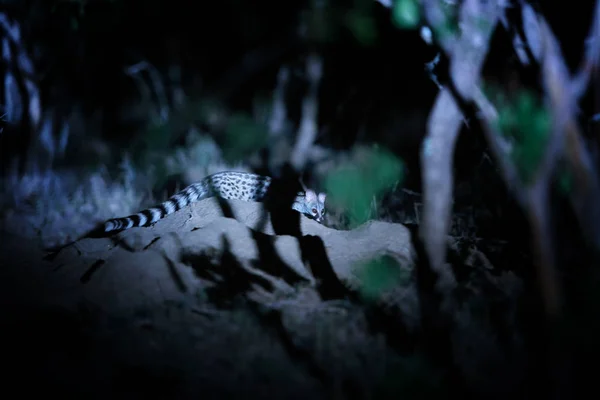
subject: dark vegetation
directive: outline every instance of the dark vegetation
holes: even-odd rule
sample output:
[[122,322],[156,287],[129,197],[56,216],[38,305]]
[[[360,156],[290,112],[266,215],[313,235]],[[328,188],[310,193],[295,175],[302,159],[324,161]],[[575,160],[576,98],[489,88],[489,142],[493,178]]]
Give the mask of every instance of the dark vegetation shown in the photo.
[[[229,169],[251,170],[281,178],[287,166],[308,185],[328,192],[329,227],[349,230],[372,218],[406,225],[411,229],[419,259],[414,271],[421,317],[418,333],[407,333],[386,310],[360,305],[374,332],[384,332],[391,351],[402,362],[372,397],[443,395],[576,397],[594,388],[594,366],[600,354],[598,317],[600,311],[598,249],[600,245],[600,2],[390,0],[386,1],[238,1],[199,2],[116,0],[1,1],[0,38],[3,47],[0,109],[1,207],[2,234],[27,238],[38,248],[66,244],[106,218],[132,213],[211,173]],[[82,338],[74,333],[87,318],[52,314],[30,317],[24,328],[38,332],[48,323],[58,326],[63,349]],[[479,379],[469,351],[498,356],[497,371],[485,378],[505,382],[504,393],[493,389],[503,385]],[[374,260],[364,278],[370,292],[392,277],[385,258]],[[331,377],[310,354],[296,354],[307,374],[318,374],[322,383]],[[118,386],[140,395],[148,380],[129,370]],[[277,315],[261,315],[262,320],[283,341]],[[345,382],[343,397],[369,397]],[[160,378],[173,385],[177,378],[167,371]],[[49,348],[57,341],[43,340]],[[295,346],[285,343],[290,355]]]

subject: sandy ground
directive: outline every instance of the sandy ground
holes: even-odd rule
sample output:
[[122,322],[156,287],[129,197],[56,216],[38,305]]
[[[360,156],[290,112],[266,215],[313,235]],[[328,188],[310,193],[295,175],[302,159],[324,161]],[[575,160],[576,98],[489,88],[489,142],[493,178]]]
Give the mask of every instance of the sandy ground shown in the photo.
[[[356,266],[380,255],[388,256],[409,276],[413,255],[407,230],[401,225],[373,222],[353,231],[334,231],[302,217],[296,235],[274,235],[275,229],[256,203],[230,202],[235,219],[223,217],[217,201],[209,199],[171,216],[149,228],[136,228],[110,238],[85,238],[48,257],[35,240],[2,233],[0,279],[4,353],[3,360],[8,367],[7,384],[14,383],[22,395],[44,388],[45,394],[63,394],[93,398],[111,396],[133,398],[163,397],[182,398],[307,398],[367,398],[379,392],[382,398],[414,386],[415,379],[406,381],[395,379],[405,370],[414,368],[412,362],[392,353],[385,339],[371,330],[357,290]],[[417,327],[418,302],[414,287],[407,284],[394,292],[395,308],[402,311],[404,331],[408,334]]]

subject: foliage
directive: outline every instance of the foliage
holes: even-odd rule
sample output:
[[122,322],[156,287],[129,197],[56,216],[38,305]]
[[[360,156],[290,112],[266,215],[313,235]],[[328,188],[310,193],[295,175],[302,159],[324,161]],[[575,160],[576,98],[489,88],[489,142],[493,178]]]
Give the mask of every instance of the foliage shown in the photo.
[[435,34],[441,40],[446,38],[455,36],[459,31],[458,24],[457,7],[449,2],[441,2],[441,9],[444,14],[444,19],[442,23],[438,25],[432,27]]
[[372,301],[380,298],[380,295],[388,290],[401,284],[404,285],[408,282],[409,274],[403,270],[396,260],[389,256],[383,256],[364,263],[361,263],[355,271],[361,283],[360,292],[363,297],[368,301]]
[[565,168],[564,168],[559,169],[557,180],[558,178],[558,186],[560,190],[564,193],[568,193],[572,190],[574,182],[573,181],[573,177],[570,171]]
[[392,18],[393,21],[396,26],[401,29],[413,29],[417,26],[420,21],[420,11],[418,3],[416,0],[396,0],[394,4]]
[[153,152],[163,150],[169,147],[171,140],[170,127],[167,123],[160,121],[150,123],[144,135],[142,135],[141,141],[141,145],[145,147],[146,151]]
[[365,222],[370,218],[371,204],[375,196],[378,196],[401,180],[403,176],[403,165],[400,159],[387,151],[374,147],[364,155],[363,159],[358,161],[358,165],[354,163],[346,163],[328,175],[325,180],[325,187],[328,194],[328,201],[349,211],[351,228],[357,226]]
[[263,147],[267,144],[267,132],[265,128],[259,124],[249,115],[243,113],[239,113],[231,116],[228,121],[225,131],[225,143],[223,147],[223,155],[226,161],[231,162],[239,160]]
[[302,24],[306,29],[306,36],[309,40],[321,43],[332,43],[340,39],[340,32],[347,30],[361,46],[371,46],[375,44],[379,37],[376,21],[373,11],[374,2],[371,0],[354,0],[352,5],[348,8],[346,5],[332,4],[332,2],[326,0],[321,2],[315,2],[301,14]]
[[361,10],[356,10],[356,9],[348,12],[346,16],[346,24],[358,42],[362,45],[366,46],[373,45],[377,39],[377,31],[374,18],[370,13],[366,13]]
[[38,171],[20,176],[15,170],[0,181],[2,187],[12,187],[11,191],[0,191],[0,225],[13,227],[14,233],[31,238],[36,236],[40,243],[45,247],[63,244],[79,236],[99,222],[120,213],[130,213],[137,210],[146,197],[144,188],[149,181],[149,174],[145,171],[137,171],[127,157],[118,165],[119,178],[115,181],[105,169],[89,173],[80,171],[74,172]]
[[550,127],[550,120],[548,110],[536,100],[535,95],[528,91],[519,92],[514,99],[507,99],[504,94],[492,88],[497,95],[499,117],[498,122],[498,127],[504,137],[510,140],[512,144],[510,156],[516,167],[523,182],[531,182],[535,175],[542,160],[548,139]]

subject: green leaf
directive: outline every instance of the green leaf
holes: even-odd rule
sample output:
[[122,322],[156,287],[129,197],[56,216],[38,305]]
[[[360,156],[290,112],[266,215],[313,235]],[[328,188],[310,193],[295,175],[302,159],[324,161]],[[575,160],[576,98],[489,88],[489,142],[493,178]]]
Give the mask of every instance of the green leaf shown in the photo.
[[377,32],[373,16],[357,10],[353,10],[348,13],[346,22],[349,29],[360,44],[367,46],[374,44],[377,38]]
[[254,121],[253,118],[245,114],[240,113],[232,115],[229,120],[225,132],[225,143],[223,151],[226,161],[231,162],[239,160],[254,152],[259,150],[267,144],[267,132],[262,126]]
[[393,7],[392,15],[392,19],[394,23],[398,28],[403,29],[412,29],[416,28],[420,21],[420,10],[416,0],[396,0]]
[[572,190],[573,186],[573,179],[572,175],[570,171],[566,169],[561,169],[558,173],[558,186],[561,191],[566,194],[570,192]]
[[385,292],[391,288],[401,284],[406,284],[410,278],[408,272],[402,270],[401,266],[391,256],[383,256],[359,265],[357,271],[357,276],[361,282],[360,293],[367,301],[375,301]]
[[510,155],[524,183],[529,183],[534,179],[544,155],[549,137],[550,127],[550,118],[547,109],[541,104],[534,94],[528,91],[522,91],[513,99],[507,100],[502,96],[498,96],[498,128],[506,138],[510,139],[513,145]]
[[347,211],[350,219],[350,226],[355,227],[367,221],[371,216],[371,206],[373,199],[392,187],[403,178],[403,166],[402,161],[389,152],[373,146],[367,153],[360,156],[360,160],[344,164],[325,177],[325,187],[328,194],[328,201]]

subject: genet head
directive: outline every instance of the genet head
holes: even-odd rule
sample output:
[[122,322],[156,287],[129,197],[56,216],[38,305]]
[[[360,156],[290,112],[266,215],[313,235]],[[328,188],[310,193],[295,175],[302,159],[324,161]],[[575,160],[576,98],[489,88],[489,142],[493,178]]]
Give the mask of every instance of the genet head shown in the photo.
[[305,193],[304,198],[304,208],[303,213],[320,223],[323,222],[326,211],[325,204],[326,194],[322,193],[316,194],[316,192],[312,190],[308,189]]

